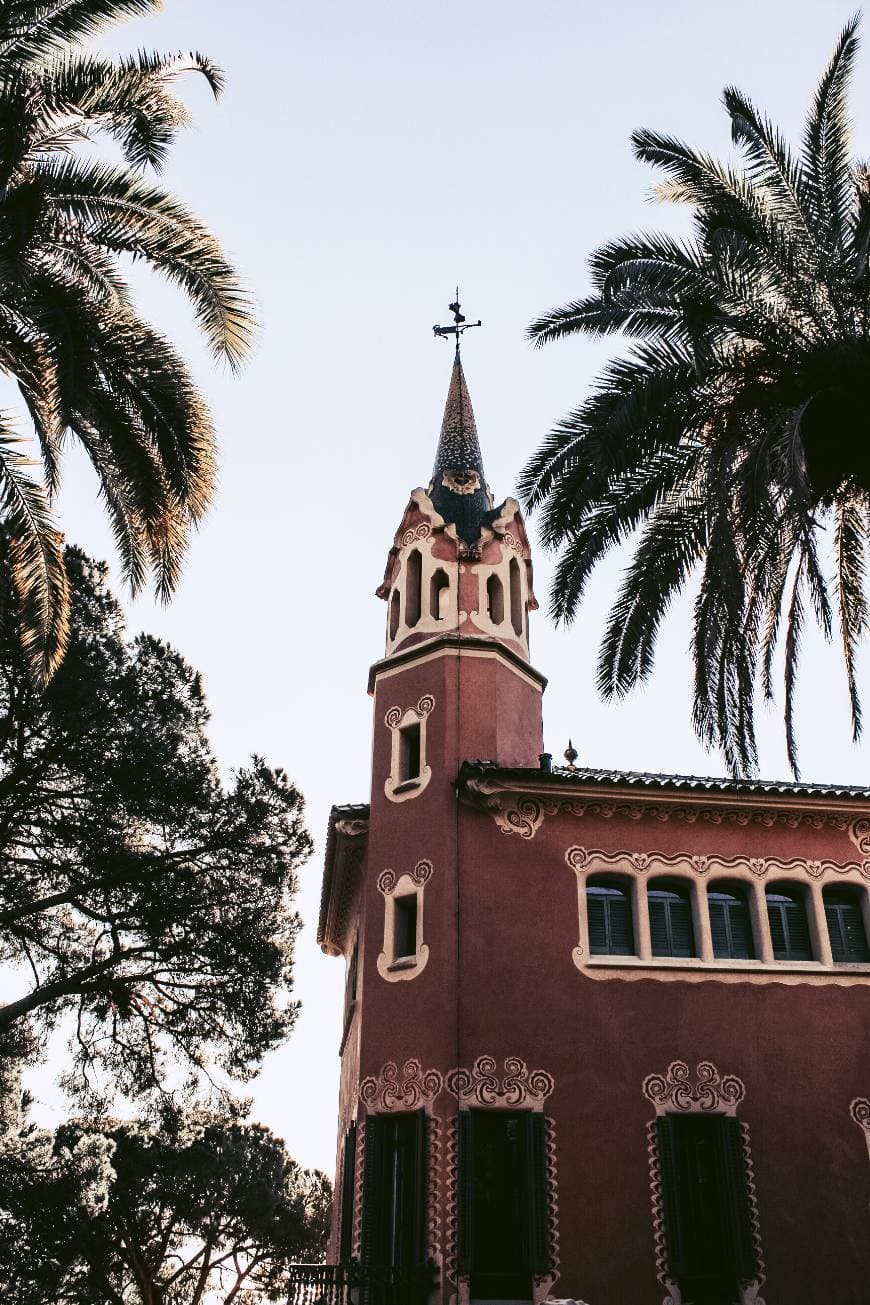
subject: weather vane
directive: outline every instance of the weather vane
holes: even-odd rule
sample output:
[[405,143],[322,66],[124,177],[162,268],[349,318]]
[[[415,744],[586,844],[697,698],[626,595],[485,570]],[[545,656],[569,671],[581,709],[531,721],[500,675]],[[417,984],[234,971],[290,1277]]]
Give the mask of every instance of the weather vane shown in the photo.
[[448,306],[454,317],[454,324],[450,326],[433,325],[433,332],[435,337],[445,339],[451,336],[456,336],[456,350],[458,355],[460,344],[460,337],[466,330],[483,325],[480,319],[476,322],[467,322],[461,311],[459,296],[459,289],[457,285],[455,301]]

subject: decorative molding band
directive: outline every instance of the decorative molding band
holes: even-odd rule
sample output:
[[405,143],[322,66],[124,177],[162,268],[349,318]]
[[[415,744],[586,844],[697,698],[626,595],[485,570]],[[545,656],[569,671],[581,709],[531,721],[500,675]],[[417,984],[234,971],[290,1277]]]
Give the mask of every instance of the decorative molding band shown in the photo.
[[594,870],[632,870],[641,874],[654,874],[659,871],[669,872],[676,868],[682,868],[703,876],[716,872],[731,874],[747,868],[756,878],[763,878],[771,874],[807,873],[812,879],[819,879],[827,873],[842,875],[857,873],[870,882],[870,861],[841,863],[826,859],[822,860],[797,858],[786,860],[774,857],[765,858],[744,856],[724,857],[714,854],[698,854],[682,853],[671,855],[654,852],[647,853],[623,851],[611,852],[574,846],[565,852],[566,863],[579,874]]
[[[693,1074],[685,1062],[673,1061],[665,1074],[650,1074],[643,1080],[643,1094],[655,1107],[655,1117],[647,1123],[647,1135],[657,1276],[668,1293],[661,1305],[684,1305],[681,1288],[669,1275],[661,1173],[656,1122],[659,1116],[676,1111],[690,1113],[709,1111],[734,1116],[745,1094],[743,1081],[732,1075],[722,1075],[711,1062],[700,1062]],[[759,1273],[754,1279],[740,1283],[740,1305],[766,1305],[759,1293],[765,1280],[756,1191],[748,1125],[742,1121],[740,1127],[744,1157],[750,1222]]]
[[[826,812],[743,807],[711,802],[703,806],[677,800],[663,804],[657,800],[630,802],[597,799],[553,798],[531,794],[518,794],[500,782],[481,777],[466,779],[461,795],[468,803],[490,813],[501,832],[532,839],[547,816],[568,815],[578,818],[590,816],[605,819],[624,818],[636,821],[646,818],[660,822],[673,820],[687,824],[708,823],[715,826],[730,824],[745,827],[755,824],[766,828],[781,827],[793,829],[803,827],[819,829],[829,827],[849,832],[856,845],[870,857],[870,821],[854,821],[851,825],[846,815]],[[869,826],[858,838],[850,831],[863,825]]]
[[430,693],[421,697],[417,704],[416,708],[411,708],[404,710],[398,706],[391,707],[387,712],[384,718],[385,725],[391,729],[397,727],[404,717],[410,712],[422,720],[430,714],[435,704],[434,698]]
[[377,887],[384,896],[390,895],[394,890],[399,879],[405,874],[418,886],[423,886],[431,877],[433,870],[433,863],[427,859],[421,859],[411,871],[397,875],[393,869],[386,868],[377,879]]
[[480,1105],[508,1107],[525,1106],[540,1110],[554,1088],[554,1078],[544,1070],[529,1071],[524,1061],[516,1057],[505,1057],[503,1074],[498,1074],[496,1058],[484,1054],[476,1059],[471,1069],[457,1067],[446,1075],[445,1087],[462,1104],[470,1102]]
[[673,1061],[665,1074],[650,1074],[643,1080],[643,1095],[654,1105],[657,1116],[674,1111],[693,1112],[713,1111],[734,1116],[745,1094],[745,1087],[741,1080],[732,1075],[722,1076],[711,1062],[699,1062],[694,1076],[685,1062]]
[[549,1117],[545,1119],[546,1135],[546,1153],[548,1208],[547,1218],[549,1237],[551,1267],[548,1273],[534,1276],[533,1291],[534,1305],[542,1305],[549,1299],[552,1288],[559,1278],[560,1262],[559,1254],[560,1246],[558,1216],[559,1207],[557,1173],[555,1133],[555,1121]]
[[870,1099],[864,1098],[856,1098],[850,1104],[850,1118],[863,1130],[868,1149],[870,1155]]
[[403,1065],[401,1075],[395,1062],[387,1062],[377,1076],[368,1076],[359,1085],[359,1097],[368,1110],[388,1112],[430,1107],[445,1085],[443,1075],[435,1069],[422,1070],[420,1062],[415,1059],[409,1059]]
[[428,1121],[427,1142],[428,1196],[428,1216],[427,1220],[429,1257],[437,1264],[441,1264],[442,1252],[441,1183],[442,1151],[442,1132],[444,1125],[439,1119],[430,1116]]

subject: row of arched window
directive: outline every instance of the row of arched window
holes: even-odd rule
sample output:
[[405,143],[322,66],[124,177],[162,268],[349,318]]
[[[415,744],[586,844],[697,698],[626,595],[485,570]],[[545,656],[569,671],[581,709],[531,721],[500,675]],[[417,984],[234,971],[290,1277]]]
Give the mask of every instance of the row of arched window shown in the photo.
[[[764,891],[764,913],[752,910],[750,894],[742,883],[712,882],[704,895],[709,916],[709,941],[714,959],[772,959],[776,961],[826,961],[826,943],[833,963],[870,963],[870,956],[861,889],[847,886],[830,886],[823,888],[820,912],[811,896],[796,885],[773,884]],[[690,887],[682,881],[652,880],[645,893],[649,925],[649,953],[654,958],[702,958],[703,952],[697,929]],[[609,877],[594,877],[587,881],[586,896],[590,955],[635,956],[643,954],[629,887]]]
[[[394,641],[404,618],[405,627],[412,630],[425,616],[434,621],[442,621],[449,615],[450,579],[445,569],[438,567],[432,572],[428,586],[428,594],[424,594],[422,553],[414,547],[408,554],[404,572],[404,613],[402,609],[402,594],[399,587],[394,588],[390,597],[389,612],[389,639]],[[524,610],[520,564],[516,557],[511,557],[508,568],[509,604],[510,623],[517,637],[522,637],[524,626]],[[493,571],[486,581],[487,614],[494,625],[499,626],[507,620],[505,590],[501,577]]]

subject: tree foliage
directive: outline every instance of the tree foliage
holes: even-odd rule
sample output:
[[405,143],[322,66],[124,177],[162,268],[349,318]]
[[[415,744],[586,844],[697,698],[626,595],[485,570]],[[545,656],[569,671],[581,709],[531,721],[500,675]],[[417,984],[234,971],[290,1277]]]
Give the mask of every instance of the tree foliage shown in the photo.
[[[141,260],[186,293],[213,352],[237,366],[249,345],[252,323],[249,300],[214,236],[190,210],[146,173],[158,173],[188,113],[171,88],[181,74],[197,72],[220,94],[222,73],[201,54],[163,56],[145,52],[115,61],[85,53],[80,43],[112,22],[157,10],[161,0],[7,0],[0,7],[0,365],[21,391],[39,448],[42,475],[36,477],[10,417],[0,414],[0,564],[16,595],[15,619],[35,679],[44,683],[62,656],[68,628],[68,599],[61,538],[50,507],[59,479],[62,447],[68,434],[78,439],[94,466],[128,581],[137,589],[153,573],[160,596],[168,596],[177,583],[189,530],[207,508],[214,486],[215,436],[206,406],[180,354],[135,310],[124,274],[123,259]],[[108,162],[89,147],[110,142],[121,162]]]
[[[866,558],[870,478],[870,172],[849,155],[848,87],[858,45],[857,17],[846,25],[812,101],[799,151],[792,151],[776,127],[736,88],[723,93],[742,166],[727,165],[673,137],[643,129],[633,135],[635,154],[664,173],[658,196],[692,208],[695,234],[685,242],[663,234],[630,236],[603,246],[591,258],[593,292],[533,322],[529,333],[538,345],[569,335],[623,333],[637,341],[629,353],[607,365],[587,400],[559,423],[525,468],[522,490],[527,506],[541,508],[544,540],[560,553],[551,598],[555,618],[573,620],[594,567],[615,546],[640,532],[606,627],[599,660],[599,685],[605,696],[625,694],[650,674],[658,628],[673,599],[700,570],[700,588],[694,612],[695,728],[704,743],[721,747],[732,771],[749,773],[758,765],[753,712],[757,687],[772,700],[776,650],[784,648],[784,712],[789,761],[798,774],[794,698],[801,639],[807,617],[814,616],[827,638],[838,627],[851,700],[853,734],[860,736],[861,712],[855,669],[856,650],[867,628]],[[833,577],[825,572],[825,539],[833,555]]]
[[44,691],[32,686],[25,656],[11,631],[0,628],[0,964],[13,968],[16,983],[4,982],[7,998],[0,1008],[0,1031],[29,1031],[42,1043],[64,1017],[72,1026],[70,1086],[95,1088],[110,1079],[126,1093],[178,1086],[173,1062],[200,1083],[217,1065],[240,1079],[251,1075],[265,1052],[284,1040],[294,1021],[296,1006],[288,1001],[297,918],[291,907],[296,871],[312,847],[302,822],[303,799],[284,773],[256,759],[223,785],[206,735],[208,716],[200,678],[170,646],[148,635],[127,642],[120,608],[106,586],[106,568],[69,549],[66,561],[73,607],[70,645],[62,666]]
[[262,1126],[197,1110],[182,1115],[168,1110],[152,1121],[69,1121],[54,1134],[23,1124],[14,1142],[0,1148],[0,1295],[12,1305],[210,1305],[244,1305],[287,1296],[289,1264],[320,1259],[325,1244],[331,1189],[322,1173],[302,1170],[287,1154],[281,1141]]

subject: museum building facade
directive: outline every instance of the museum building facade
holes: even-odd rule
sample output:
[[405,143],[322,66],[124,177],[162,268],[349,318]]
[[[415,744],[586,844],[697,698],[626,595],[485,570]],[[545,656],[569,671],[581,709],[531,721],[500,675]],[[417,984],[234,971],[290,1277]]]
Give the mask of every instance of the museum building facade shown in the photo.
[[387,608],[386,654],[369,671],[374,718],[370,801],[331,809],[318,941],[346,965],[335,1211],[329,1265],[298,1275],[298,1300],[361,1300],[390,1305],[567,1299],[603,1305],[869,1305],[870,1287],[870,790],[603,771],[552,763],[543,743],[541,702],[545,681],[529,662],[528,617],[536,607],[528,536],[516,501],[494,504],[485,480],[472,407],[457,349],[431,484],[412,493],[391,549],[379,594]]

